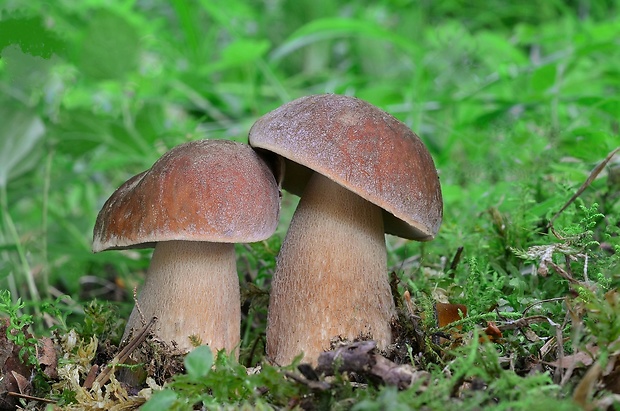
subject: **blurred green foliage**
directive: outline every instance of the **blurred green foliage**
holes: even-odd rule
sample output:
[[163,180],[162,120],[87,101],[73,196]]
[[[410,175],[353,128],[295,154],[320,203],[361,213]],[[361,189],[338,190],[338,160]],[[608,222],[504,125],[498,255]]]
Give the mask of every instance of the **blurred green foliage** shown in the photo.
[[[522,259],[511,250],[558,242],[546,224],[612,149],[620,144],[620,5],[614,0],[554,0],[542,2],[466,1],[355,0],[341,3],[325,0],[199,0],[33,1],[5,0],[0,7],[0,284],[25,303],[24,311],[36,313],[41,303],[68,294],[63,311],[74,321],[85,318],[82,303],[94,297],[116,301],[122,318],[130,312],[132,288],[140,283],[148,262],[148,250],[91,254],[90,243],[95,217],[106,198],[127,178],[149,167],[163,152],[185,141],[203,138],[222,138],[246,141],[249,127],[262,114],[294,98],[313,93],[340,93],[360,97],[395,115],[419,134],[430,150],[441,176],[446,218],[435,242],[421,244],[389,238],[390,262],[405,288],[430,295],[438,288],[457,301],[468,302],[474,310],[504,309],[517,312],[535,301],[564,296],[572,291],[566,281],[536,276],[535,262]],[[580,197],[587,210],[596,202],[603,217],[588,227],[595,243],[581,250],[592,258],[570,262],[573,272],[588,274],[613,290],[620,284],[618,257],[620,165],[617,156]],[[251,349],[263,332],[265,300],[249,286],[267,289],[277,250],[296,201],[285,194],[283,218],[274,241],[238,248],[241,283],[257,306],[247,312],[242,349]],[[567,231],[585,218],[580,207],[571,205],[554,224]],[[375,402],[361,402],[357,409],[374,409],[397,394],[386,389]],[[562,322],[561,303],[544,303],[540,309]],[[448,267],[459,246],[464,249],[460,265]],[[102,318],[89,307],[87,318]],[[90,333],[100,330],[89,322]]]

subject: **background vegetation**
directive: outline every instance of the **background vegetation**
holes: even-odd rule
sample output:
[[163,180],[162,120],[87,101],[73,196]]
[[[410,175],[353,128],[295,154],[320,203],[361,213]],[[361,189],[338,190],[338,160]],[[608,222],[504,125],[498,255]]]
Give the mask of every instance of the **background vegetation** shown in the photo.
[[[246,141],[249,128],[259,116],[294,98],[315,93],[340,93],[362,98],[397,116],[419,134],[430,150],[440,173],[445,204],[444,223],[436,241],[423,244],[389,238],[390,264],[400,280],[399,291],[410,290],[416,302],[443,300],[466,304],[475,321],[465,324],[468,345],[451,360],[425,362],[425,366],[448,381],[419,396],[387,388],[352,391],[346,388],[319,403],[333,407],[372,409],[430,406],[439,400],[443,408],[496,404],[505,408],[530,401],[554,401],[572,408],[572,396],[587,368],[575,367],[574,373],[539,362],[557,360],[559,347],[546,350],[550,340],[563,335],[561,347],[568,355],[596,346],[598,351],[590,357],[615,360],[620,350],[619,288],[620,161],[614,156],[573,204],[549,225],[552,218],[620,141],[620,7],[615,0],[551,0],[546,2],[362,0],[339,2],[327,0],[270,1],[214,0],[99,0],[50,2],[5,0],[0,10],[0,284],[11,293],[5,305],[24,303],[18,313],[35,315],[30,326],[35,335],[73,327],[116,343],[132,305],[132,288],[141,283],[149,258],[149,251],[91,253],[92,227],[102,203],[123,181],[147,168],[169,148],[189,140],[205,138]],[[296,201],[285,195],[283,217],[277,233],[269,242],[238,247],[240,278],[248,299],[243,332],[242,359],[249,365],[260,363],[265,301],[274,259]],[[550,320],[524,326],[536,336],[507,328],[502,343],[479,346],[475,337],[495,310],[522,318],[536,314]],[[285,406],[289,398],[302,395],[299,387],[268,398],[203,397],[186,402],[237,401]],[[600,379],[579,404],[593,407],[613,402],[613,388]],[[481,378],[490,390],[458,395],[452,389],[464,368],[472,371],[461,379]],[[537,375],[539,380],[511,379],[504,370]],[[102,319],[102,312],[115,314],[87,330],[90,319]],[[200,381],[204,373],[195,372],[188,377]],[[92,309],[93,298],[107,307]],[[538,368],[523,365],[534,357]],[[507,325],[507,316],[491,318]],[[462,246],[461,260],[453,259]]]

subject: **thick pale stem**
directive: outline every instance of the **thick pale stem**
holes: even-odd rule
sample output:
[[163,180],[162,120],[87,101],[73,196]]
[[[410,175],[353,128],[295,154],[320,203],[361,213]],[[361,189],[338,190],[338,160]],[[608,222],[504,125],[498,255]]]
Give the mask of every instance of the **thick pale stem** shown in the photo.
[[189,338],[193,335],[198,337],[203,344],[208,344],[214,351],[224,349],[228,352],[238,349],[240,338],[240,296],[235,257],[234,244],[179,241],[159,242],[155,248],[144,286],[138,297],[138,308],[134,307],[125,330],[125,339],[131,330],[139,330],[143,325],[143,320],[148,322],[152,316],[156,316],[155,334],[164,341],[169,342],[175,341],[181,350],[188,351],[194,348]]
[[270,359],[281,365],[289,364],[299,354],[304,353],[303,362],[316,363],[319,353],[330,348],[330,342],[333,338],[354,339],[359,337],[377,340],[379,348],[385,348],[391,341],[391,322],[396,314],[387,276],[387,260],[382,217],[380,208],[315,172],[308,184],[295,213],[279,255],[270,298],[267,332],[267,354]]

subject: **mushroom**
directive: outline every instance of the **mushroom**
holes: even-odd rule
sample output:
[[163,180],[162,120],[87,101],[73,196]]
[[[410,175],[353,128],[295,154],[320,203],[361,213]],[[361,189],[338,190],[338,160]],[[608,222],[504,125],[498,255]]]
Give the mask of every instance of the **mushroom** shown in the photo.
[[198,340],[216,350],[237,351],[240,340],[240,297],[234,243],[261,241],[272,235],[277,225],[279,216],[279,188],[271,169],[248,145],[222,140],[199,140],[180,145],[167,152],[150,169],[131,178],[115,191],[104,205],[97,218],[92,248],[94,252],[113,249],[155,247],[144,285],[126,326],[124,337],[143,326],[144,318],[158,317],[154,333],[165,342],[175,342],[183,352],[194,348],[189,336],[195,336]]
[[303,362],[316,363],[319,353],[330,348],[330,342],[334,337],[350,340],[359,338],[374,339],[381,350],[391,343],[391,323],[396,314],[388,280],[385,232],[402,237],[422,241],[430,240],[437,234],[442,218],[443,206],[438,175],[431,156],[420,139],[404,124],[392,116],[362,100],[338,95],[314,95],[301,98],[286,104],[260,118],[250,130],[249,141],[251,146],[281,155],[285,162],[284,188],[301,197],[279,254],[269,302],[266,349],[268,358],[278,364],[289,364],[303,351]]

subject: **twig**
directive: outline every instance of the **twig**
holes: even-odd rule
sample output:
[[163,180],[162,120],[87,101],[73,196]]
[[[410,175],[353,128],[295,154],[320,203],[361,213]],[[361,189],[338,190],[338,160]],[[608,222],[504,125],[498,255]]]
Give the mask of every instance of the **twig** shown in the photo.
[[56,403],[57,401],[49,399],[32,396],[15,392],[13,392],[9,391],[7,394],[14,397],[22,398],[28,400],[32,400],[47,403]]
[[253,358],[257,348],[259,342],[264,340],[263,339],[263,335],[259,335],[254,341],[251,347],[251,349],[246,362],[246,368],[248,368],[251,366]]
[[[145,340],[151,327],[153,326],[157,319],[157,317],[152,317],[149,323],[136,335],[128,343],[105,367],[97,377],[94,382],[99,384],[100,387],[107,383],[117,364],[123,364],[128,359],[130,354]],[[91,387],[83,387],[87,389]]]
[[552,227],[555,220],[561,213],[567,209],[569,205],[573,203],[590,185],[596,178],[617,152],[620,151],[620,147],[618,147],[610,152],[602,162],[593,169],[589,176],[586,180],[575,193],[567,202],[549,221],[547,227],[550,228]]
[[558,301],[562,301],[566,298],[564,297],[555,297],[557,298],[553,298],[541,300],[533,303],[528,306],[523,310],[522,314],[524,317],[527,311],[528,311],[535,306],[543,303],[550,302]]
[[329,383],[322,381],[315,381],[307,379],[301,375],[291,372],[284,372],[285,376],[297,382],[307,386],[308,388],[319,391],[326,391],[332,388]]
[[548,317],[541,315],[537,315],[533,316],[519,319],[499,326],[498,327],[501,331],[517,329],[529,327],[532,323],[548,322],[552,326],[556,327],[560,326]]
[[551,261],[546,262],[563,278],[573,284],[581,284],[581,282],[573,278],[568,272],[558,265]]
[[83,388],[88,389],[92,388],[92,386],[96,378],[99,367],[96,363],[91,368],[85,379],[83,384]]
[[457,270],[456,269],[460,261],[462,253],[464,249],[464,247],[463,246],[459,246],[452,260],[449,269],[451,271]]
[[134,304],[143,325],[146,325],[146,320],[144,315],[141,309],[138,301],[137,292],[137,286],[134,286],[133,291],[133,296]]
[[553,327],[555,328],[556,335],[555,335],[557,343],[557,354],[558,366],[556,367],[556,371],[553,376],[553,382],[556,384],[560,384],[562,377],[562,365],[564,358],[564,354],[563,339],[562,330],[559,324],[557,324]]
[[408,318],[412,325],[415,339],[419,350],[424,351],[425,347],[424,335],[419,326],[419,321],[421,318],[415,314],[415,313],[410,293],[407,289],[403,295],[404,304],[407,310]]

